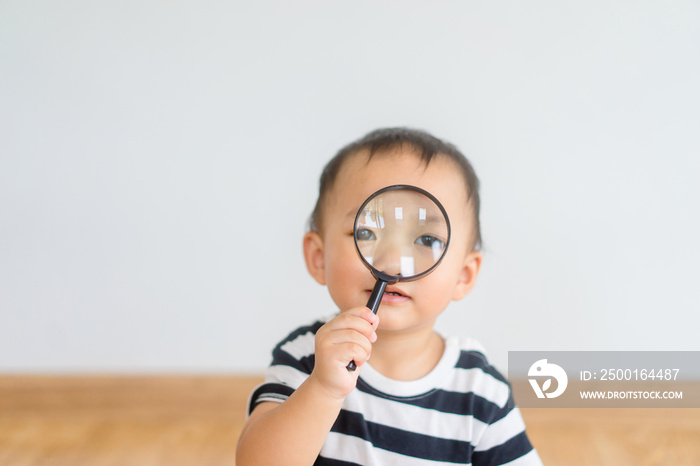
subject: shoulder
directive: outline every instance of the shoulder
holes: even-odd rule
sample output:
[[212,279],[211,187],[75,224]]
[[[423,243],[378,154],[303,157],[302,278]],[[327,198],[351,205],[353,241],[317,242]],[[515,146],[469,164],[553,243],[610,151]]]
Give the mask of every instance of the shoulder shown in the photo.
[[488,360],[486,352],[480,343],[470,338],[459,338],[460,355],[455,366],[455,372],[462,375],[456,378],[461,380],[464,389],[473,392],[471,411],[478,422],[474,427],[474,435],[472,443],[474,447],[472,464],[504,464],[502,463],[542,466],[542,462],[530,442],[525,431],[525,425],[519,410],[515,404],[509,382]]
[[478,369],[494,378],[494,379],[507,384],[507,380],[496,367],[491,364],[488,358],[488,355],[483,345],[475,339],[470,337],[452,337],[448,339],[448,344],[452,344],[456,345],[459,351],[459,357],[454,367],[464,369]]
[[315,363],[314,348],[315,334],[332,316],[315,320],[294,330],[281,340],[274,348],[272,352],[272,360],[265,374],[265,381],[259,386],[255,388],[249,400],[248,407],[249,415],[259,403],[268,401],[281,402],[285,400],[299,387],[312,371]]
[[319,329],[335,315],[330,315],[315,320],[299,327],[294,330],[279,342],[274,348],[272,352],[272,356],[271,367],[282,366],[290,366],[308,375],[313,370],[315,359],[315,336]]
[[322,326],[334,317],[334,315],[330,315],[315,320],[299,327],[295,329],[279,342],[275,347],[273,351],[273,356],[279,352],[283,352],[299,358],[313,354],[314,350],[314,343],[315,335]]
[[280,341],[280,345],[293,340],[302,335],[309,333],[315,334],[319,328],[332,319],[338,315],[337,311],[336,313],[329,314],[315,319],[309,322],[298,327],[288,334],[285,338]]
[[496,411],[512,408],[511,388],[507,380],[498,369],[491,364],[483,345],[473,338],[465,337],[451,337],[447,339],[447,344],[455,347],[458,354],[454,367],[453,377],[451,377],[449,390],[473,394],[475,398],[475,402],[492,406]]

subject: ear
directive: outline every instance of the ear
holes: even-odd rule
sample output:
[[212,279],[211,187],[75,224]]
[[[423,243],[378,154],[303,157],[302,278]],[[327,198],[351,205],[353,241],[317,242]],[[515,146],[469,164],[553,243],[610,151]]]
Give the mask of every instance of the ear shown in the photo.
[[466,296],[471,291],[475,284],[480,268],[482,260],[482,252],[473,250],[467,254],[462,268],[459,275],[452,300],[460,300]]
[[325,264],[323,243],[322,239],[318,233],[311,230],[304,235],[303,244],[303,252],[308,272],[319,284],[324,285],[326,284],[325,272]]

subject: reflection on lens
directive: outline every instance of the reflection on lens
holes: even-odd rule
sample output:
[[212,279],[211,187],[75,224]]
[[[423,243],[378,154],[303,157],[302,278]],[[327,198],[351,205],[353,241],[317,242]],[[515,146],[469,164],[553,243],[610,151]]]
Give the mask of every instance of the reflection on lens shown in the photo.
[[382,189],[368,200],[357,214],[355,228],[355,241],[358,251],[363,259],[373,270],[405,280],[422,275],[438,264],[444,254],[449,241],[450,229],[446,213],[436,200],[428,193],[415,187],[405,186],[398,186]]
[[408,277],[412,276],[416,274],[414,264],[414,258],[410,256],[402,256],[400,263],[401,267],[400,268],[400,275],[404,277]]

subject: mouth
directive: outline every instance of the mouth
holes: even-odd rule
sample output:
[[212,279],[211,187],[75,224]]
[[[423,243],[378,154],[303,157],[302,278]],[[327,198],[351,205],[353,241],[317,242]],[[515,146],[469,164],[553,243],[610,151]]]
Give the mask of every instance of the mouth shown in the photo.
[[[381,304],[400,304],[407,301],[411,299],[408,295],[401,290],[397,288],[387,288],[383,294]],[[368,297],[371,293],[371,290],[365,290]]]

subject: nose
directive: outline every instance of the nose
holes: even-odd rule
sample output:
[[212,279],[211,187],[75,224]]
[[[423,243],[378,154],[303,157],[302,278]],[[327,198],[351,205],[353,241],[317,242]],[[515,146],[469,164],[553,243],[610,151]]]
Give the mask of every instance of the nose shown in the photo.
[[398,277],[407,277],[415,275],[415,267],[412,248],[390,241],[384,241],[377,245],[373,259],[373,267],[377,270],[386,274]]

